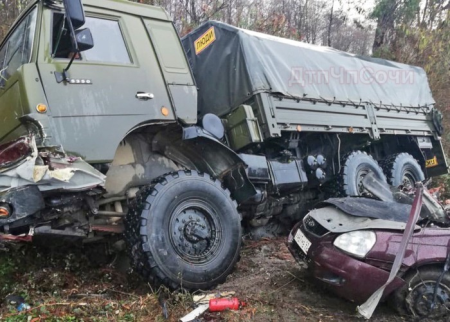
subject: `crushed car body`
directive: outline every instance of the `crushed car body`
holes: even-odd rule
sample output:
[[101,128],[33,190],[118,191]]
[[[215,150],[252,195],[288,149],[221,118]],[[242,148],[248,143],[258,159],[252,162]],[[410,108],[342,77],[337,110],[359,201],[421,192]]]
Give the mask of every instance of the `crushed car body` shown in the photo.
[[[385,284],[389,277],[395,259],[401,250],[401,244],[411,209],[410,199],[411,193],[406,194],[395,190],[391,196],[401,195],[404,203],[383,201],[366,198],[352,198],[332,199],[322,204],[320,208],[314,209],[292,229],[288,239],[288,248],[298,262],[307,264],[313,276],[338,295],[358,304],[364,303],[379,289]],[[441,317],[447,314],[450,307],[450,279],[444,267],[450,252],[450,230],[448,226],[448,215],[442,207],[439,211],[429,206],[430,202],[425,200],[433,198],[426,190],[423,196],[424,200],[418,221],[415,225],[413,233],[407,244],[400,268],[394,279],[383,291],[382,300],[389,300],[401,314],[411,314],[419,317],[432,316]],[[363,182],[370,187],[370,182],[377,179],[369,175]],[[442,217],[430,220],[430,213],[442,213]]]
[[[79,157],[71,157],[63,153],[54,151],[50,149],[45,152],[38,152],[34,136],[25,136],[6,144],[0,145],[0,210],[0,225],[5,232],[9,232],[10,228],[14,228],[14,224],[33,223],[46,218],[54,217],[44,211],[50,202],[58,205],[58,200],[54,199],[45,199],[49,193],[58,192],[64,195],[58,199],[64,200],[67,205],[71,202],[75,203],[76,199],[85,201],[75,194],[80,191],[92,190],[96,188],[101,189],[105,183],[105,176]],[[40,227],[35,227],[36,233],[40,231],[49,231],[49,226],[44,225]],[[77,236],[84,236],[80,231]],[[22,232],[31,234],[28,230]],[[73,204],[72,210],[77,207]]]
[[87,189],[99,186],[104,186],[106,177],[90,165],[78,157],[72,157],[60,152],[39,152],[36,145],[34,137],[22,137],[12,142],[0,146],[0,192],[13,188],[32,185],[36,185],[40,191],[59,190],[75,191]]

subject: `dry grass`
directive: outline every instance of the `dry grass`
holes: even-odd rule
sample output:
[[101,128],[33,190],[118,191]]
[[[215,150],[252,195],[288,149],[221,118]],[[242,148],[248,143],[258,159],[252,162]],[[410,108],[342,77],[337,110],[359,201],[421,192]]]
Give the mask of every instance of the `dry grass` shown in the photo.
[[[93,266],[88,259],[89,252],[85,249],[67,246],[51,249],[29,245],[11,246],[9,252],[0,252],[0,299],[4,299],[8,294],[22,295],[31,306],[30,311],[20,312],[3,302],[0,307],[0,320],[9,321],[177,321],[194,308],[191,294],[183,292],[170,293],[166,288],[155,289],[133,274],[116,270],[106,264]],[[242,257],[235,271],[224,284],[214,291],[235,291],[237,298],[249,304],[238,311],[215,313],[206,312],[202,316],[202,321],[291,321],[295,320],[308,321],[360,321],[355,315],[355,305],[338,298],[316,285],[315,281],[293,260],[284,244],[284,239],[255,242],[247,242],[242,252]],[[405,321],[383,305],[372,321]],[[165,301],[169,315],[165,320],[160,301]],[[102,256],[96,255],[96,260]]]

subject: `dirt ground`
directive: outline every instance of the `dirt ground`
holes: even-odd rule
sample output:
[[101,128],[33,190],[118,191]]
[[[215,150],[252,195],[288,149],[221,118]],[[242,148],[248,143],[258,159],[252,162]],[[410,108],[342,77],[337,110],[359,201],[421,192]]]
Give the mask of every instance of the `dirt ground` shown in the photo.
[[[8,251],[0,251],[0,295],[3,300],[9,294],[22,295],[32,309],[21,313],[3,301],[0,307],[0,319],[8,321],[175,321],[192,310],[192,294],[182,293],[172,293],[164,289],[157,290],[142,281],[135,274],[112,268],[105,258],[104,264],[92,266],[92,257],[102,263],[102,257],[98,251],[65,246],[53,249],[22,244],[7,247]],[[223,291],[236,291],[236,297],[249,304],[240,310],[221,313],[204,313],[199,321],[365,321],[355,315],[356,305],[335,296],[320,286],[295,262],[284,244],[284,238],[275,240],[247,241],[242,251],[241,259],[235,271],[225,283],[212,292]],[[408,321],[389,308],[386,304],[381,304],[371,321]],[[169,316],[167,320],[163,316],[161,302],[166,302]]]

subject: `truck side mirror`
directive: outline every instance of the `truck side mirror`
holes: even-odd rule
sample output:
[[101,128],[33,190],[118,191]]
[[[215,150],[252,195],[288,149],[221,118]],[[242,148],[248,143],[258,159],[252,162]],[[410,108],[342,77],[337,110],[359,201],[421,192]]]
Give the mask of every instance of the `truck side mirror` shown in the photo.
[[83,6],[81,0],[63,0],[64,6],[66,13],[66,18],[70,20],[74,30],[78,29],[84,25],[85,23],[85,16]]
[[[72,53],[76,54],[93,48],[94,44],[92,34],[88,28],[80,30],[77,29],[81,28],[85,23],[85,15],[83,6],[81,0],[63,0],[63,2],[68,28],[71,36],[72,48]],[[62,73],[58,72],[55,72],[56,81],[59,83],[69,80],[68,70],[69,70],[74,60],[77,55],[73,55],[67,67],[63,71]]]
[[94,42],[91,31],[87,28],[86,29],[78,30],[74,33],[76,33],[76,39],[78,46],[78,50],[79,52],[86,51],[93,48],[94,46]]

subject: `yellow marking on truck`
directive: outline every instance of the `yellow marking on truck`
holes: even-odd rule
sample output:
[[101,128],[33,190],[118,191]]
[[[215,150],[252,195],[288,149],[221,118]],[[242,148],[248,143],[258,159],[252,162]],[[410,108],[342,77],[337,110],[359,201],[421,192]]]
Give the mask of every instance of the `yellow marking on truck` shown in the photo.
[[433,159],[426,160],[426,168],[429,168],[434,167],[438,165],[437,159],[436,155]]
[[195,51],[197,55],[200,53],[213,43],[216,39],[214,27],[212,27],[207,31],[194,42],[195,50]]

